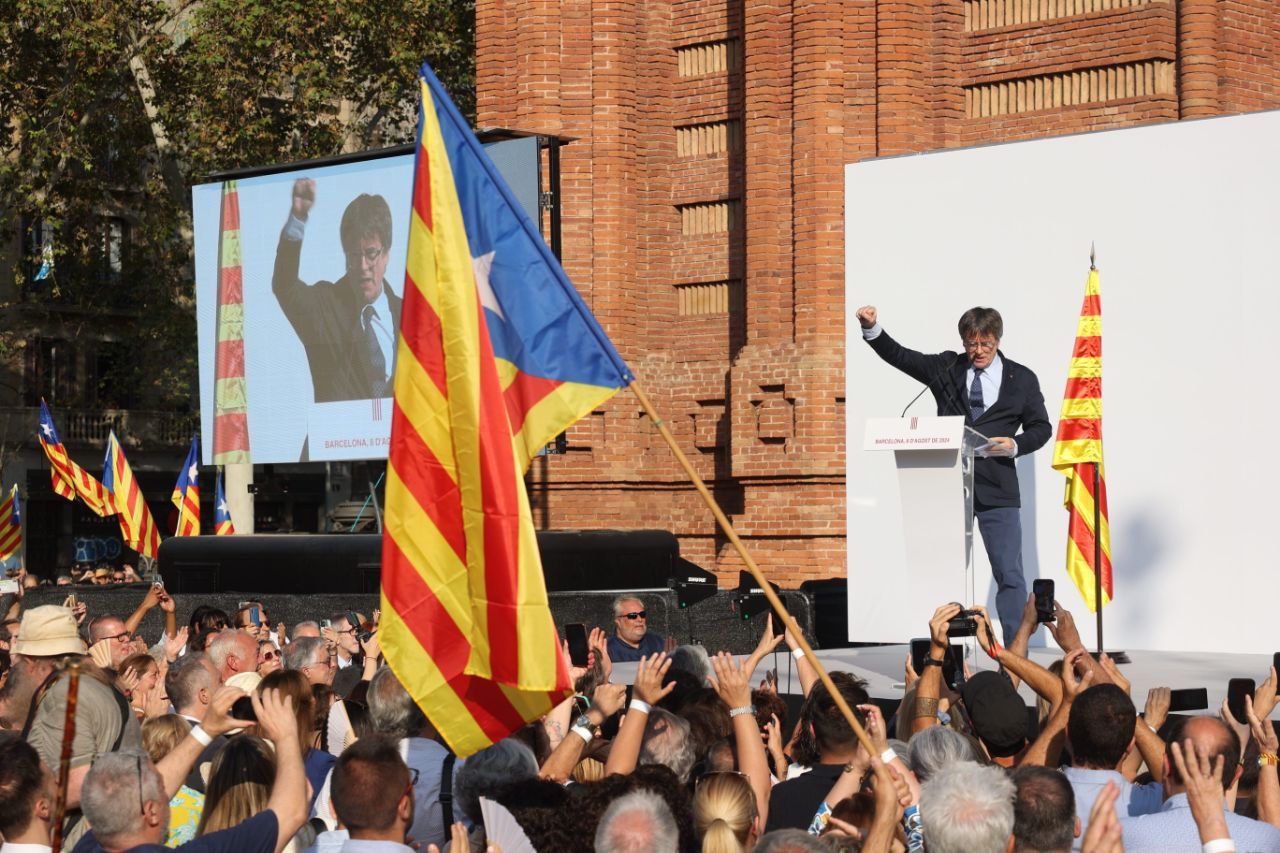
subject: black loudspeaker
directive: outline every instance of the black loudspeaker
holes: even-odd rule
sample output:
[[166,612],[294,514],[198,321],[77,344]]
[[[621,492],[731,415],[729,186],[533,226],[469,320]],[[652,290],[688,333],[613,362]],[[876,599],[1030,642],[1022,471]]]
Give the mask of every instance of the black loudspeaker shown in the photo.
[[802,592],[809,594],[813,602],[814,631],[821,647],[825,649],[851,647],[848,637],[848,587],[846,578],[832,578],[821,580],[812,580],[803,582],[800,588]]
[[[381,534],[263,534],[259,535],[172,537],[163,542],[159,554],[159,572],[173,592],[202,593],[243,590],[261,593],[378,593],[382,552]],[[679,542],[671,532],[654,530],[627,531],[538,531],[537,538],[548,592],[648,589],[667,589],[669,578],[698,579],[715,590],[715,576],[679,556]]]

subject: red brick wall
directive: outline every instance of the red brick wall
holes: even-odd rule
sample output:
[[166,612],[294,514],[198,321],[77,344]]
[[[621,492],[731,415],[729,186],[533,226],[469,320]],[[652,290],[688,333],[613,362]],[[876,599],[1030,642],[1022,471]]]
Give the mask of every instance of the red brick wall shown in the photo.
[[[562,151],[564,265],[768,575],[783,586],[845,573],[843,168],[864,158],[1280,107],[1280,5],[1264,0],[813,0],[479,0],[477,11],[478,124],[573,137]],[[741,566],[631,394],[625,392],[569,431],[570,453],[536,461],[528,479],[539,524],[559,528],[665,528],[679,534],[685,556],[734,580]]]

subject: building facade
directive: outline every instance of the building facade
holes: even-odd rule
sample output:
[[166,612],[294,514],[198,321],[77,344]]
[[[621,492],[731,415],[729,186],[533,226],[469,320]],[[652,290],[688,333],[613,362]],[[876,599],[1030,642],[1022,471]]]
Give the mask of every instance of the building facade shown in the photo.
[[[784,586],[845,574],[843,166],[869,158],[1269,109],[1280,107],[1280,4],[1264,0],[761,0],[481,0],[477,4],[477,123],[569,138],[560,155],[564,266],[771,579]],[[732,581],[741,565],[633,397],[625,391],[571,429],[565,454],[538,459],[528,478],[540,525],[561,528],[666,528],[680,535],[684,556]]]

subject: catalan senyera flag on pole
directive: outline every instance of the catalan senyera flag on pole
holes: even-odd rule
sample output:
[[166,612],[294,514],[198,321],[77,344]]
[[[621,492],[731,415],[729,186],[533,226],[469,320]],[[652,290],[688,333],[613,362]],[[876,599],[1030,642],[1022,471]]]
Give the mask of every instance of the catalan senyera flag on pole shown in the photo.
[[22,540],[20,501],[17,484],[12,487],[9,495],[0,505],[0,560],[6,559],[21,550]]
[[235,181],[225,181],[222,188],[219,248],[219,265],[216,320],[215,389],[213,432],[213,464],[250,463],[250,447],[247,416],[247,388],[245,375],[243,273],[241,258],[241,236],[237,186]]
[[171,501],[178,511],[178,518],[175,532],[176,536],[201,535],[200,515],[200,500],[198,478],[199,453],[198,448],[198,436],[193,436],[192,443],[171,496]]
[[236,532],[225,496],[222,471],[218,470],[215,482],[215,535],[232,535]]
[[98,516],[105,517],[116,514],[117,510],[111,494],[104,485],[71,459],[59,436],[46,402],[42,399],[38,436],[42,448],[50,463],[51,483],[54,492],[65,499],[73,501],[78,497]]
[[[1056,438],[1052,467],[1067,476],[1065,503],[1069,516],[1066,565],[1068,573],[1079,589],[1088,607],[1095,612],[1112,599],[1112,575],[1102,438],[1102,350],[1099,272],[1091,267],[1079,320]],[[1102,602],[1096,601],[1095,572],[1101,572]],[[1101,546],[1101,567],[1095,566],[1095,536]],[[1099,510],[1100,530],[1095,530],[1095,500]],[[1098,490],[1094,493],[1094,465],[1098,466]]]
[[109,435],[104,463],[103,485],[112,495],[119,511],[118,516],[123,541],[140,554],[152,558],[157,558],[161,540],[159,528],[156,524],[124,453],[113,431]]
[[422,67],[420,121],[387,481],[383,555],[381,644],[390,665],[451,748],[462,757],[489,746],[550,709],[572,689],[548,605],[523,475],[533,455],[555,436],[628,383],[632,376],[515,200],[435,76]]

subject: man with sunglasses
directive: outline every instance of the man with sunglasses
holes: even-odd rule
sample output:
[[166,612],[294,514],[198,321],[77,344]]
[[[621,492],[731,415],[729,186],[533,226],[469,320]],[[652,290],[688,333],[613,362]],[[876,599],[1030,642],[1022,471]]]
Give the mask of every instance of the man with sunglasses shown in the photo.
[[879,324],[876,307],[867,305],[856,312],[865,341],[882,360],[925,385],[933,394],[939,416],[964,416],[966,425],[989,438],[985,456],[974,460],[974,513],[997,585],[996,603],[1006,646],[1016,634],[1028,595],[1023,572],[1021,549],[1020,494],[1014,458],[1035,452],[1051,438],[1052,430],[1036,375],[1028,368],[1011,360],[999,348],[1003,330],[1002,317],[994,308],[976,307],[965,312],[957,323],[963,350],[926,354],[911,350],[894,341]]
[[641,600],[634,596],[629,595],[616,598],[613,604],[615,634],[606,641],[611,662],[633,662],[665,650],[670,651],[673,644],[664,639],[661,635],[647,631],[647,613]]
[[388,397],[402,302],[384,279],[391,248],[392,218],[388,204],[381,195],[360,194],[345,208],[338,231],[346,263],[345,274],[334,282],[320,281],[308,286],[299,279],[302,243],[309,215],[316,202],[316,181],[302,177],[293,184],[290,212],[278,244],[272,284],[277,301],[304,346],[310,367],[315,403]]

